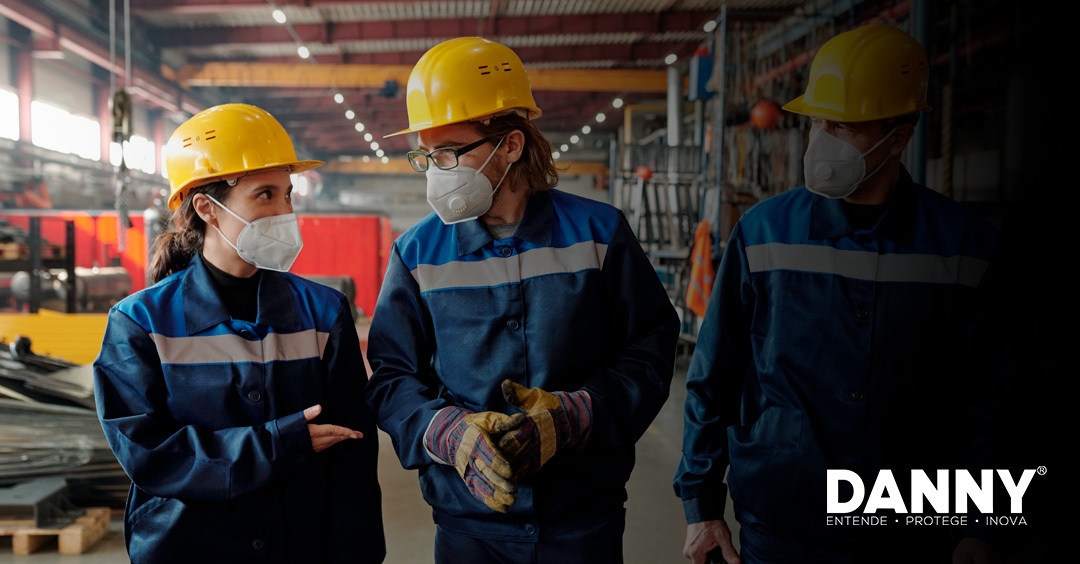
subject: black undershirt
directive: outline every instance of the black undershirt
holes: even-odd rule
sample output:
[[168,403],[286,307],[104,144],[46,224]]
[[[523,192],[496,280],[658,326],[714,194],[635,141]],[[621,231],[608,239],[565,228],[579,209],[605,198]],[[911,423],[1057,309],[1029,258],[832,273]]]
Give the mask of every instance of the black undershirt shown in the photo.
[[214,283],[229,314],[235,319],[251,322],[256,322],[258,307],[258,288],[262,270],[256,270],[255,274],[248,278],[237,277],[229,274],[212,265],[205,257],[201,257],[213,282]]
[[844,209],[849,221],[856,230],[870,230],[875,226],[887,209],[888,204],[877,204],[871,205],[850,203],[845,201],[843,204]]

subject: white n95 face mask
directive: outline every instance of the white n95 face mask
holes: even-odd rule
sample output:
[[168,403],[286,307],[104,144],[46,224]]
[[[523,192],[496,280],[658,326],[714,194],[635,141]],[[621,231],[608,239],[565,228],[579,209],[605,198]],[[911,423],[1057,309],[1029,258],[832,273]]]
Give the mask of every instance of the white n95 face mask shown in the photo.
[[894,128],[866,152],[860,153],[856,147],[821,129],[811,132],[803,159],[805,185],[809,191],[827,198],[837,199],[849,196],[855,191],[859,184],[880,170],[888,159],[884,159],[876,169],[868,174],[865,173],[865,156],[873,152],[893,134]]
[[238,236],[235,244],[228,240],[216,225],[211,225],[226,242],[236,250],[241,259],[261,269],[285,272],[289,270],[297,257],[303,245],[295,213],[268,216],[249,222],[238,215],[213,198],[207,195],[211,201],[246,225]]
[[501,139],[478,170],[461,165],[449,170],[443,170],[431,165],[426,172],[427,184],[427,201],[445,225],[453,224],[478,218],[490,209],[495,191],[499,188],[510,167],[510,162],[495,189],[482,171],[490,161],[501,143]]

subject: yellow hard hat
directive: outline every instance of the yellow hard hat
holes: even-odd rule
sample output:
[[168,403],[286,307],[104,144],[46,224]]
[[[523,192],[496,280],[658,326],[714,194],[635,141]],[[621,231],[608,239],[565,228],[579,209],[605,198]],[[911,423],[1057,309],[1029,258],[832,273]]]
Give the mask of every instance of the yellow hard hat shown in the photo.
[[812,61],[805,93],[785,104],[782,109],[795,113],[838,122],[858,122],[879,120],[931,109],[927,103],[928,63],[924,49],[914,38],[893,26],[885,24],[869,24],[837,35],[822,45]]
[[538,118],[542,113],[533,99],[530,83],[520,58],[507,46],[479,37],[461,37],[445,41],[429,49],[418,61],[411,72],[407,86],[406,101],[409,119],[409,128],[384,136],[388,137],[458,123],[480,119],[514,109],[526,110],[530,119]]
[[263,109],[248,104],[230,103],[211,107],[196,114],[179,126],[172,134],[165,148],[165,164],[171,191],[167,206],[174,211],[191,188],[224,179],[236,178],[245,174],[276,167],[288,167],[292,173],[302,172],[326,164],[317,160],[298,160],[292,143],[286,131],[274,117]]

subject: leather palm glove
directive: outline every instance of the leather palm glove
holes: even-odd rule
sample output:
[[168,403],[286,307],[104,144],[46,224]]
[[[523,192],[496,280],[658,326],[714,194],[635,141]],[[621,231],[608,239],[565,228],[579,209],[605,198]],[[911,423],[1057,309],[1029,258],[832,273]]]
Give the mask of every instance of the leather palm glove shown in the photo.
[[540,388],[526,388],[508,379],[502,382],[502,392],[507,402],[522,409],[527,419],[518,427],[504,434],[498,443],[498,447],[509,460],[513,477],[519,479],[539,471],[559,450],[583,448],[588,438],[593,413],[591,399],[587,391],[565,392],[548,392]]
[[524,414],[508,415],[489,411],[477,413],[460,407],[448,407],[439,411],[433,419],[424,437],[425,445],[432,454],[444,462],[455,467],[472,495],[495,511],[504,512],[514,503],[516,488],[512,480],[512,471],[507,459],[494,445],[502,434],[519,426],[526,420]]

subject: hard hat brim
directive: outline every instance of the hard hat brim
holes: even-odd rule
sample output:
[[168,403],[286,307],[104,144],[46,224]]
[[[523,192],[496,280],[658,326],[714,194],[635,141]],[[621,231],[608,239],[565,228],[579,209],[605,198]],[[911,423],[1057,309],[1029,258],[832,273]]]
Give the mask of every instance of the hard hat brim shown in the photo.
[[461,123],[480,122],[511,113],[517,113],[530,120],[534,120],[538,118],[542,115],[542,111],[536,107],[515,107],[492,114],[485,114],[474,116],[456,121],[451,121],[440,124],[428,123],[415,125],[405,129],[389,134],[383,136],[383,138],[387,138],[409,133],[414,133],[449,125],[453,125]]
[[930,106],[924,104],[920,105],[910,112],[906,112],[864,116],[853,116],[842,111],[835,111],[818,106],[813,106],[805,101],[805,95],[801,95],[780,107],[784,110],[798,114],[839,123],[854,123],[885,120],[903,115],[932,110]]
[[193,177],[177,188],[169,199],[167,205],[170,211],[175,211],[179,206],[183,198],[192,188],[232,177],[245,176],[271,169],[288,166],[290,174],[302,173],[327,164],[323,161],[317,160],[301,160],[292,163],[274,164],[248,170],[223,172]]
[[409,133],[412,133],[432,128],[435,126],[428,125],[430,126],[416,127],[411,127],[392,133],[383,136],[384,139]]

